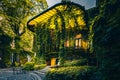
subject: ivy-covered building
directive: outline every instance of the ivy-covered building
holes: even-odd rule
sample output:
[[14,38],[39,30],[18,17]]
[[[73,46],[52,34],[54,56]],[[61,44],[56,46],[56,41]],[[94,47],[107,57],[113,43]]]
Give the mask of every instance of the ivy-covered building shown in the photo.
[[[64,1],[64,0],[60,3],[56,4],[45,11],[39,14],[28,21],[27,25],[29,30],[30,30],[36,33],[39,36],[36,36],[37,43],[36,44],[38,51],[37,55],[41,56],[42,55],[46,55],[46,59],[48,63],[48,64],[52,64],[54,65],[56,64],[56,60],[59,59],[61,65],[62,64],[64,63],[64,60],[71,60],[83,57],[86,57],[89,46],[88,45],[88,32],[87,15],[84,7],[80,5],[69,1]],[[50,62],[50,60],[53,60],[53,62]]]

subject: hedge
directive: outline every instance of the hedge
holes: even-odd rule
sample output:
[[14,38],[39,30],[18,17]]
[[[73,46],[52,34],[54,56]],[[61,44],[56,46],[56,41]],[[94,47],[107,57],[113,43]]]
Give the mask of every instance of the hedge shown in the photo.
[[23,66],[23,70],[31,71],[32,70],[39,70],[44,68],[45,66],[46,68],[46,64],[43,64],[37,65],[33,62],[26,62]]
[[45,79],[43,80],[90,80],[91,77],[96,69],[95,67],[89,66],[82,66],[76,67],[78,66],[74,67],[76,66],[72,67],[68,67],[54,68],[49,71],[46,75]]
[[65,67],[67,66],[71,67],[69,66],[80,66],[87,65],[87,59],[81,59],[79,60],[67,61],[66,61],[64,65]]
[[48,65],[45,64],[39,64],[41,65],[36,65],[34,66],[34,70],[38,70],[42,69]]
[[35,63],[33,62],[26,62],[23,66],[23,70],[29,70],[27,71],[31,70],[34,70],[34,67]]

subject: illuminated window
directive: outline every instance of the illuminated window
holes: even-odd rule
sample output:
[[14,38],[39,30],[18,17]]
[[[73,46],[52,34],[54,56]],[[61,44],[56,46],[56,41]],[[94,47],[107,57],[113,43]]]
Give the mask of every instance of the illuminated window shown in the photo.
[[65,47],[69,47],[69,41],[66,41],[65,43]]
[[75,40],[75,48],[81,48],[83,46],[81,44],[82,42],[81,38],[79,38]]

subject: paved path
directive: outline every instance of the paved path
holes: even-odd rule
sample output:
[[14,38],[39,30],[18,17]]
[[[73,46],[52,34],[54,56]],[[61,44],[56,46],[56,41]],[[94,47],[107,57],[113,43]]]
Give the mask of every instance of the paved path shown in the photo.
[[25,73],[19,72],[13,73],[13,70],[11,68],[7,69],[0,69],[0,80],[43,80],[45,76],[45,74],[48,70],[49,72],[49,66],[45,67],[44,69],[37,71],[30,71]]

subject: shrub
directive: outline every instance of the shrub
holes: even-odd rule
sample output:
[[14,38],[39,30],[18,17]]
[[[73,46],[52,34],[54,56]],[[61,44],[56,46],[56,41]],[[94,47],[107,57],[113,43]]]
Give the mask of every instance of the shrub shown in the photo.
[[33,62],[34,60],[35,64],[44,64],[45,63],[45,59],[43,57],[37,58],[39,57],[35,57],[34,59],[33,57]]
[[54,68],[49,71],[46,75],[45,79],[43,80],[89,80],[90,79],[92,75],[95,70],[95,67],[90,66],[92,67],[88,66],[81,66],[79,67],[76,66],[72,67],[68,67]]
[[78,60],[68,61],[64,64],[65,68],[67,66],[80,66],[87,65],[87,59],[82,59]]
[[23,66],[24,71],[25,70],[29,70],[27,71],[31,70],[34,70],[34,64],[35,66],[34,62],[26,62]]
[[17,62],[15,62],[15,66],[18,67],[19,65],[19,63]]
[[34,68],[35,70],[39,70],[44,68],[45,66],[46,68],[46,64],[42,64],[40,65],[35,65]]

